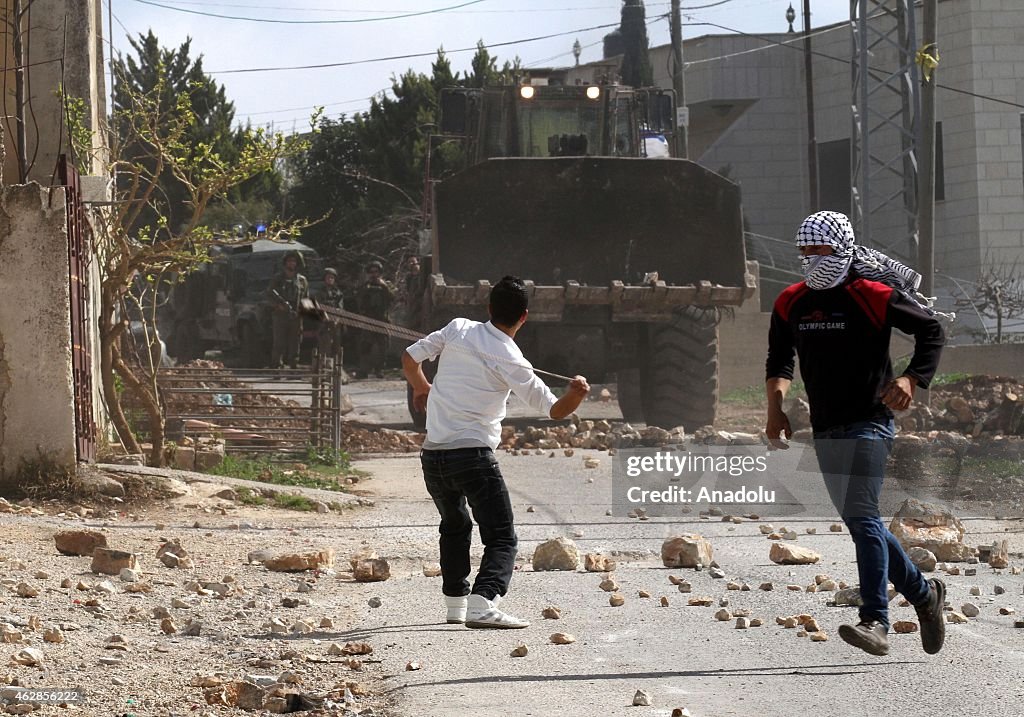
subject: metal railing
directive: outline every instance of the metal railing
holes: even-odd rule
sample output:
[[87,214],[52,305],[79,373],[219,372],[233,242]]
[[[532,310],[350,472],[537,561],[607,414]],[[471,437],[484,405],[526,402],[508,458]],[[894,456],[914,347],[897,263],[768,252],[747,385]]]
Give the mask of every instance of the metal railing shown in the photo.
[[180,367],[160,369],[158,381],[166,407],[167,438],[171,440],[213,438],[224,440],[226,454],[262,455],[272,460],[300,460],[314,451],[332,450],[336,454],[341,448],[341,412],[343,373],[340,360],[315,358],[311,368],[289,369],[242,369],[198,367]]

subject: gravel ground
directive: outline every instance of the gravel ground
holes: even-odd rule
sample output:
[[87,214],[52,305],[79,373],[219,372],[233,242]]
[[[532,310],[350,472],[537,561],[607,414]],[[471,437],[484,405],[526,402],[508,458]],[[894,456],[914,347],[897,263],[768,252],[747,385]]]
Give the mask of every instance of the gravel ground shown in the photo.
[[[592,714],[669,715],[674,707],[687,707],[694,717],[757,714],[881,714],[1017,716],[1024,693],[1024,631],[1012,628],[1024,606],[1024,579],[979,565],[977,577],[947,576],[951,606],[973,600],[982,614],[965,625],[950,625],[947,646],[937,657],[923,654],[917,635],[893,635],[888,658],[872,658],[843,644],[835,630],[855,618],[853,609],[826,607],[826,594],[786,591],[788,582],[807,586],[819,572],[856,584],[856,570],[849,535],[828,532],[829,521],[787,521],[800,534],[797,543],[825,556],[817,566],[782,567],[768,562],[768,542],[753,521],[736,525],[689,516],[643,521],[609,516],[611,463],[605,454],[578,450],[575,456],[499,456],[511,490],[520,539],[520,560],[506,609],[535,621],[529,629],[512,632],[475,631],[443,624],[439,579],[424,577],[421,566],[436,563],[436,514],[427,498],[415,455],[359,461],[376,505],[323,515],[242,506],[213,497],[217,484],[192,484],[193,495],[139,509],[108,504],[86,520],[69,514],[32,517],[0,515],[1,621],[23,635],[24,644],[4,644],[8,657],[29,646],[44,651],[42,667],[6,666],[7,684],[51,688],[85,687],[88,701],[74,712],[100,716],[241,715],[237,708],[207,706],[193,678],[221,673],[225,679],[296,672],[302,691],[321,694],[347,682],[364,684],[375,696],[355,700],[363,714],[450,717],[507,714],[555,716]],[[391,561],[392,577],[384,583],[357,584],[346,574],[283,574],[245,563],[249,550],[300,551],[334,548],[339,571],[358,550],[370,548]],[[111,547],[139,552],[141,579],[153,588],[147,593],[128,593],[126,582],[89,573],[90,558],[57,555],[52,536],[59,529],[87,527],[103,530]],[[596,573],[533,573],[528,562],[538,542],[557,536],[573,537],[582,551],[614,554],[625,606],[612,608]],[[711,540],[727,579],[714,581],[706,572],[662,569],[657,552],[667,535],[699,531]],[[970,544],[1006,537],[1016,565],[1023,547],[1020,523],[967,520]],[[774,624],[776,615],[813,614],[830,639],[818,644]],[[721,597],[765,620],[765,627],[743,630],[712,618]],[[154,558],[163,538],[179,538],[196,563],[193,569],[167,569]],[[360,673],[328,654],[331,643],[367,642],[374,648]],[[203,623],[199,636],[164,635],[151,612],[166,606],[180,632],[192,618]],[[670,573],[691,581],[694,595],[714,597],[715,607],[692,607],[668,580]],[[233,589],[227,597],[199,596],[185,587],[192,581],[223,582]],[[273,635],[267,623],[273,617],[290,626],[304,619],[316,628],[308,634]],[[65,643],[44,643],[43,630],[62,625]],[[630,707],[636,689],[649,691],[653,707]],[[572,633],[577,642],[557,647],[547,640],[553,632]],[[551,604],[563,610],[560,621],[541,620],[540,611]],[[104,649],[112,635],[123,635],[127,651]],[[512,659],[508,653],[522,641],[530,648],[526,658]],[[726,591],[727,580],[748,582],[751,592]],[[22,581],[38,588],[38,597],[17,597]],[[894,619],[914,619],[914,610],[894,605]],[[282,598],[308,599],[310,604],[284,608]],[[584,469],[583,457],[601,457],[598,469]],[[106,578],[115,588],[109,596],[95,589]],[[48,705],[39,714],[66,714],[69,710]],[[773,593],[756,590],[763,580],[776,584]],[[1001,606],[1014,607],[1018,616],[998,615]],[[101,665],[102,658],[121,658],[120,664]],[[298,591],[303,578],[312,591]],[[406,671],[411,660],[423,669]]]

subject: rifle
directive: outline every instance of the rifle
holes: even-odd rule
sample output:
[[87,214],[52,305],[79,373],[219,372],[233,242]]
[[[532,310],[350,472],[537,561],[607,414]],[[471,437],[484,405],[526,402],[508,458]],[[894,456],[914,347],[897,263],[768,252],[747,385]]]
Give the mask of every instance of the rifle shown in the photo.
[[278,305],[288,310],[292,316],[298,315],[296,309],[292,307],[290,303],[281,296],[276,289],[271,289],[269,293],[271,294],[272,298],[277,299]]

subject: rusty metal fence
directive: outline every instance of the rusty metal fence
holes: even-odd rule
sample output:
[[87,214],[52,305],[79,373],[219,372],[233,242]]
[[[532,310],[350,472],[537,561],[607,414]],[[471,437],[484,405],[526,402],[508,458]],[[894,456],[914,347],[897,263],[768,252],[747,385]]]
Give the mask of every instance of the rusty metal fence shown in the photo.
[[171,440],[190,439],[222,439],[227,454],[260,456],[273,460],[304,460],[310,453],[329,450],[336,456],[341,446],[341,414],[343,372],[339,360],[316,360],[309,369],[236,369],[216,367],[192,366],[160,369],[158,383],[166,405],[167,438]]
[[88,269],[90,237],[91,230],[87,220],[82,196],[79,175],[67,155],[60,155],[58,162],[59,181],[65,188],[65,196],[67,217],[70,300],[70,320],[72,351],[71,356],[74,391],[77,459],[81,461],[91,461],[95,459],[97,446],[97,427],[94,419],[91,356],[88,325],[89,310]]

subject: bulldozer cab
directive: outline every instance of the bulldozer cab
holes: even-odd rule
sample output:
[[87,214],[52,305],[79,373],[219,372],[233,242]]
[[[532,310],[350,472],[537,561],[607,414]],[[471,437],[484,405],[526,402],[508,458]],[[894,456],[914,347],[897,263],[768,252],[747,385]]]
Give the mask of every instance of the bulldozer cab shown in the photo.
[[[649,157],[650,137],[661,137],[663,146],[672,147],[674,107],[674,96],[671,91],[656,89],[635,89],[617,85],[524,85],[481,88],[452,88],[443,90],[441,98],[441,128],[444,136],[465,138],[467,166],[493,158],[509,157],[530,158],[553,157]],[[656,156],[667,156],[659,151]]]

